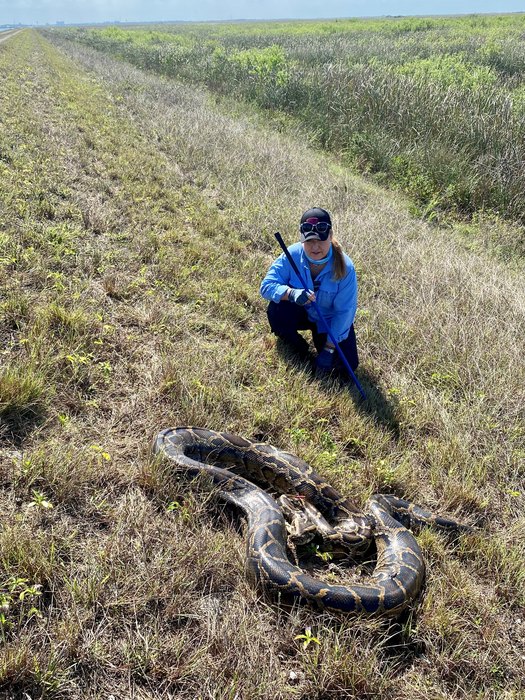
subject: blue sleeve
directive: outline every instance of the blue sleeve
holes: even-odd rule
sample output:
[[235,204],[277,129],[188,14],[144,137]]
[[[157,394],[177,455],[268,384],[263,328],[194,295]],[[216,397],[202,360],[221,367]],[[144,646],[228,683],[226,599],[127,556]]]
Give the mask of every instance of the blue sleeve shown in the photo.
[[349,330],[355,318],[357,303],[357,279],[353,263],[347,259],[347,274],[345,278],[339,282],[339,288],[334,300],[333,308],[334,312],[330,324],[330,328],[338,343],[345,339],[348,335]]
[[292,285],[290,284],[293,271],[286,257],[283,252],[271,266],[266,276],[262,281],[260,291],[263,298],[278,303],[287,290]]

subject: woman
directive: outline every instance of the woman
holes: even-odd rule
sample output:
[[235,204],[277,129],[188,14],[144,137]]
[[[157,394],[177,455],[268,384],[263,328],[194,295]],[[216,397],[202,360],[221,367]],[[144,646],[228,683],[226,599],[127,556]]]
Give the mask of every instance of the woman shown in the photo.
[[303,358],[308,357],[308,343],[297,331],[302,330],[311,330],[317,352],[316,365],[319,370],[326,372],[330,371],[337,355],[334,345],[328,337],[324,326],[311,302],[316,301],[339,346],[353,371],[359,364],[353,323],[356,311],[357,295],[357,283],[354,265],[333,236],[330,215],[323,209],[316,207],[304,212],[299,228],[302,241],[291,246],[289,251],[310,290],[307,292],[294,272],[284,253],[273,263],[261,285],[261,295],[270,301],[267,312],[272,332],[285,341]]

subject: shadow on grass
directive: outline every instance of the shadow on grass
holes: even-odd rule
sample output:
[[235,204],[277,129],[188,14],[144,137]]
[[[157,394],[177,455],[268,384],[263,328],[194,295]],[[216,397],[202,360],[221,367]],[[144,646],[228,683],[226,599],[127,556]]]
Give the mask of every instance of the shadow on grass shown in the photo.
[[33,432],[44,424],[46,419],[46,412],[42,406],[37,409],[19,412],[11,411],[0,412],[0,447],[20,449],[26,440]]
[[356,372],[356,377],[367,399],[363,399],[357,387],[351,378],[345,379],[345,385],[355,399],[355,404],[359,410],[372,418],[378,426],[383,426],[389,430],[393,438],[397,441],[400,436],[400,429],[398,420],[396,414],[396,402],[388,398],[371,373],[365,368],[359,367]]
[[315,356],[312,352],[304,355],[294,352],[290,345],[280,339],[277,339],[276,350],[281,359],[291,367],[302,370],[305,374],[305,379],[312,381],[317,379],[328,391],[348,391],[358,410],[372,418],[378,426],[387,428],[395,440],[399,440],[400,432],[399,424],[396,414],[396,402],[387,397],[372,374],[365,368],[361,366],[356,370],[356,377],[366,397],[365,401],[353,380],[348,374],[346,370],[335,371],[329,375],[317,374],[315,367]]
[[311,371],[313,375],[314,361],[315,357],[313,353],[308,351],[304,353],[295,351],[292,346],[281,338],[277,337],[275,346],[277,354],[287,364],[298,369],[305,371]]

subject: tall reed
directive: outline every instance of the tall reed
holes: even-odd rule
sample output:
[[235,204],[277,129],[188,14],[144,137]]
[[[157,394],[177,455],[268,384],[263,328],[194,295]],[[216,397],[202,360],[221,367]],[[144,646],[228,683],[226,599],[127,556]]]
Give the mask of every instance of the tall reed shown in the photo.
[[525,19],[510,17],[353,22],[311,23],[262,23],[254,25],[160,25],[152,30],[139,27],[61,30],[67,38],[82,42],[137,66],[186,81],[203,84],[221,94],[252,101],[264,109],[298,118],[321,147],[336,151],[379,180],[409,192],[429,215],[450,209],[465,215],[487,210],[521,222],[525,221],[525,207],[522,194],[525,189],[525,92],[522,86],[525,63],[525,49],[521,40]]

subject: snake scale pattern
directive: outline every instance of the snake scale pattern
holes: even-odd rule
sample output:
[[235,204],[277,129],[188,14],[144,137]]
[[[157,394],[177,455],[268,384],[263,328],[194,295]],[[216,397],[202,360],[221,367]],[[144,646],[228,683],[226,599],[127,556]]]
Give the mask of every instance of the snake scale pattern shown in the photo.
[[[229,433],[223,433],[195,427],[179,427],[160,431],[154,442],[152,452],[166,456],[177,468],[194,477],[204,474],[210,477],[221,498],[241,509],[247,520],[247,566],[249,578],[265,592],[284,601],[297,601],[318,610],[325,610],[335,613],[354,613],[394,615],[406,608],[418,594],[424,578],[425,568],[421,550],[408,528],[418,524],[432,524],[442,530],[454,532],[470,532],[472,528],[429,513],[409,502],[387,495],[375,495],[360,510],[323,480],[310,466],[296,456],[264,443],[257,443]],[[296,535],[296,541],[301,542],[302,534],[297,534],[300,524],[306,524],[306,532],[316,529],[327,549],[352,555],[365,551],[374,539],[377,547],[377,565],[367,585],[332,585],[312,577],[290,561],[287,552],[288,535],[283,511],[291,504],[299,504],[296,515],[291,515],[288,530]],[[270,495],[256,484],[260,484],[280,495],[281,505]]]

